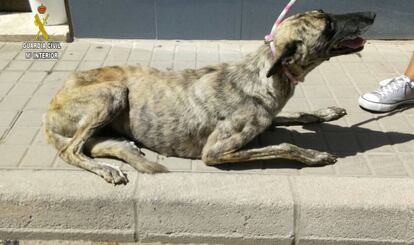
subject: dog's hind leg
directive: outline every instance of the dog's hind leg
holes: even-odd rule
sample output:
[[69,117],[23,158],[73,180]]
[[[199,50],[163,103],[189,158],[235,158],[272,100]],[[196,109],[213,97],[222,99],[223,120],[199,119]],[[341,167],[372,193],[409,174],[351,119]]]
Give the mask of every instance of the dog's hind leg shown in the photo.
[[335,107],[329,107],[310,112],[309,113],[303,112],[298,112],[294,113],[282,112],[277,115],[273,120],[272,124],[276,126],[285,126],[300,125],[326,122],[336,120],[346,115],[346,110],[341,108]]
[[[44,121],[44,125],[47,139],[59,152],[59,156],[68,163],[77,166],[94,173],[102,177],[108,182],[116,184],[126,184],[128,181],[125,175],[117,167],[102,163],[90,158],[84,154],[84,147],[86,142],[100,129],[116,118],[119,113],[126,109],[128,105],[128,89],[116,82],[108,82],[106,83],[96,84],[81,88],[76,88],[61,91],[53,100]],[[69,138],[68,132],[73,132]],[[68,137],[65,141],[64,137]]]
[[138,171],[144,173],[156,173],[169,172],[164,166],[154,162],[150,161],[143,157],[143,155],[137,146],[132,142],[122,138],[117,139],[113,138],[98,137],[89,139],[85,146],[85,153],[93,157],[114,157],[123,161],[129,164],[133,167]]

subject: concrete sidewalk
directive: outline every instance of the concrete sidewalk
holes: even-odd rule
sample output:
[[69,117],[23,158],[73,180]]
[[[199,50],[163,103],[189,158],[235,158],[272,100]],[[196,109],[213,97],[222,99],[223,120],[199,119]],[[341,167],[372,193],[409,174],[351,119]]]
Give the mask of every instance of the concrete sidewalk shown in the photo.
[[0,239],[30,240],[35,239],[131,241],[193,242],[252,244],[292,244],[292,240],[299,244],[414,244],[414,109],[403,109],[387,114],[372,114],[359,109],[357,99],[360,94],[376,88],[379,80],[395,76],[403,72],[414,49],[414,41],[400,42],[371,41],[361,54],[335,58],[319,67],[309,75],[304,83],[298,86],[294,96],[286,107],[285,111],[306,111],[334,105],[346,108],[349,115],[337,121],[318,125],[273,128],[255,140],[257,146],[289,142],[304,147],[326,151],[342,156],[335,165],[320,167],[307,167],[299,163],[283,160],[223,165],[219,168],[207,167],[200,161],[165,157],[146,151],[148,157],[167,166],[173,173],[153,176],[138,174],[129,166],[110,159],[105,161],[119,165],[127,172],[130,182],[127,186],[111,186],[93,174],[74,168],[57,158],[55,150],[45,143],[40,129],[42,116],[51,98],[61,86],[65,77],[72,71],[89,69],[105,65],[145,63],[161,69],[177,70],[242,59],[245,54],[254,50],[262,42],[208,41],[114,41],[84,40],[62,45],[58,60],[27,60],[21,43],[0,43]]

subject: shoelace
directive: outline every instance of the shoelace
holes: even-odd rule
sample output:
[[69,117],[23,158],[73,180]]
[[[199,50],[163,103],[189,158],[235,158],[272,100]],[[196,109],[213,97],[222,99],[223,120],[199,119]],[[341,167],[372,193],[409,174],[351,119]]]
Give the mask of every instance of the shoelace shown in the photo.
[[400,88],[401,88],[404,86],[410,86],[410,88],[414,88],[414,84],[404,76],[400,76],[393,79],[387,84],[386,85],[379,88],[376,92],[382,96],[386,96],[391,93],[392,93]]

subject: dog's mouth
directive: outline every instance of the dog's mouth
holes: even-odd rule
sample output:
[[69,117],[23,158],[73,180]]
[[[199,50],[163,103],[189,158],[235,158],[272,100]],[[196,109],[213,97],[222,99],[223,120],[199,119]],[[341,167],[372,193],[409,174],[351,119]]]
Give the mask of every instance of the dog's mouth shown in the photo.
[[333,45],[332,50],[331,48],[330,53],[333,55],[340,55],[354,53],[363,50],[366,40],[361,37],[350,37],[340,41]]

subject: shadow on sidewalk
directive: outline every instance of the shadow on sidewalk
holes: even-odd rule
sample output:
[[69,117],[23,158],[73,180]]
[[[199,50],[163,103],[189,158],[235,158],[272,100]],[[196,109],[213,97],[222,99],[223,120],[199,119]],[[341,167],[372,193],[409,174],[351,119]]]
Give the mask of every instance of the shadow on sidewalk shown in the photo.
[[[299,126],[301,132],[297,132],[298,126],[290,127],[273,127],[261,134],[250,144],[243,149],[248,149],[284,143],[290,143],[304,148],[327,152],[336,155],[339,161],[343,158],[349,157],[375,149],[389,145],[397,145],[406,143],[414,139],[414,134],[395,132],[384,132],[361,127],[366,123],[377,120],[390,115],[389,114],[357,123],[349,127],[345,127],[328,123],[314,124]],[[282,159],[275,159],[271,160],[231,163],[216,166],[217,168],[225,170],[240,170],[259,169],[264,167],[267,169],[292,169],[311,168],[311,167],[297,161]],[[414,151],[414,144],[410,146]]]

